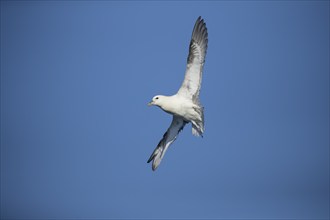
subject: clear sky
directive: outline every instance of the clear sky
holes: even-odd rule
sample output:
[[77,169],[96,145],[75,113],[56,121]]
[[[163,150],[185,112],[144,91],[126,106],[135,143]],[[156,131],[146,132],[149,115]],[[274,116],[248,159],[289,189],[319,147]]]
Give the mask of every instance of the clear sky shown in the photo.
[[[1,218],[250,218],[329,218],[329,1],[207,1],[203,2],[101,1],[1,1]],[[147,107],[147,103],[156,94],[173,95],[183,80],[191,32],[196,19],[200,15],[205,19],[209,33],[209,45],[204,71],[201,100],[205,108],[205,138],[192,137],[190,124],[186,127],[169,150],[157,171],[153,173],[147,160],[171,122],[171,116],[155,107]]]

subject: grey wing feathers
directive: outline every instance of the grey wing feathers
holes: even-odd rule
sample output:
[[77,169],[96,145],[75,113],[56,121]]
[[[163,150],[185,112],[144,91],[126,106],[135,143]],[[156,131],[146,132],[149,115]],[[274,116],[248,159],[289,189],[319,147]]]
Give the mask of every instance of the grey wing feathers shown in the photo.
[[205,59],[208,43],[208,34],[206,26],[206,24],[203,19],[202,20],[200,15],[197,20],[193,29],[190,45],[189,50],[189,55],[187,61],[188,64],[192,62],[193,62],[194,58],[197,58],[200,62],[202,65],[205,61]]
[[155,171],[159,165],[166,152],[168,148],[175,140],[180,131],[182,130],[186,123],[182,118],[175,116],[173,116],[173,118],[172,122],[170,126],[163,136],[163,137],[160,141],[148,160],[147,163],[149,163],[153,160],[152,166],[152,170]]
[[199,92],[201,87],[203,67],[205,60],[206,53],[208,45],[208,34],[206,24],[202,18],[198,17],[194,26],[190,43],[189,50],[189,54],[187,60],[187,66],[184,80],[178,92],[179,95],[192,99],[193,103],[199,104]]

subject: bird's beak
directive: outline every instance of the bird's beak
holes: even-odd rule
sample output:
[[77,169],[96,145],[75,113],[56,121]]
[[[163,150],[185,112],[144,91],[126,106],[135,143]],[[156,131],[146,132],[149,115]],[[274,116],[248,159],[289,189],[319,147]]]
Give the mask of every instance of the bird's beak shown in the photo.
[[148,106],[152,106],[153,105],[153,101],[150,101],[148,104]]

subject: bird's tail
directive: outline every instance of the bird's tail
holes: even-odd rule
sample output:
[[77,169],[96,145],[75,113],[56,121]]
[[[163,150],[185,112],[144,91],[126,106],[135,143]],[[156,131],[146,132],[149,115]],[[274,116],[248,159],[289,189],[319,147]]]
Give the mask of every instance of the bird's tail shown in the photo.
[[152,164],[152,170],[155,171],[161,162],[162,158],[164,157],[165,153],[166,152],[168,147],[164,146],[166,145],[159,144],[155,149],[148,160],[147,163],[151,163],[149,162],[153,161]]
[[201,118],[195,121],[192,121],[192,134],[195,136],[199,136],[203,137],[204,129],[204,107],[201,106],[199,107],[197,112],[199,113],[200,117]]
[[200,123],[192,123],[192,134],[195,136],[199,136],[203,137],[204,128],[202,124]]

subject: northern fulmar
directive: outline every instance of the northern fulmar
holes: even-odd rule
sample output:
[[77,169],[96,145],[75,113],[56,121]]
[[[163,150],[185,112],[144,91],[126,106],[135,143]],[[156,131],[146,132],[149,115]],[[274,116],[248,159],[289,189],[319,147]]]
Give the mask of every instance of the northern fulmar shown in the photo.
[[168,148],[175,140],[180,131],[183,129],[186,124],[190,122],[192,125],[192,134],[196,136],[202,136],[204,131],[204,115],[203,111],[204,109],[199,100],[199,94],[201,86],[203,69],[208,41],[208,33],[204,20],[199,16],[194,26],[189,48],[189,54],[187,60],[187,65],[184,80],[180,88],[176,94],[171,96],[158,95],[154,96],[148,104],[149,106],[154,105],[159,107],[164,111],[172,115],[173,115],[172,123],[165,133],[150,157],[147,162],[149,163],[153,161],[152,166],[152,170],[155,171],[159,165]]

